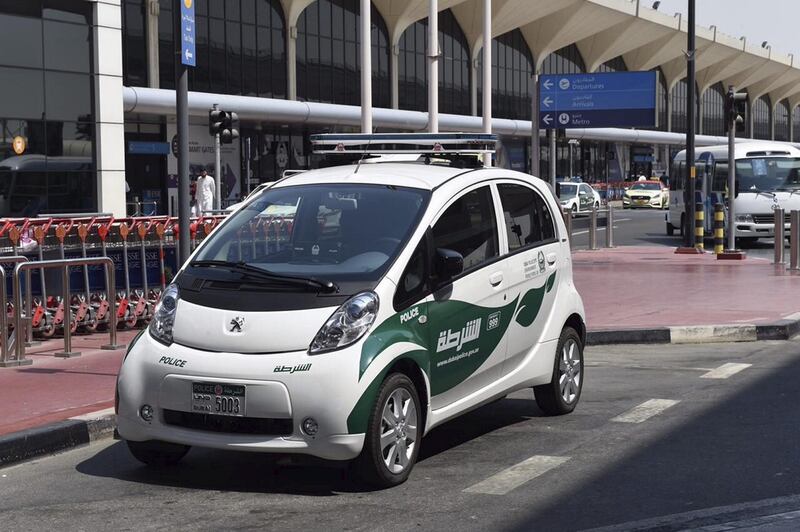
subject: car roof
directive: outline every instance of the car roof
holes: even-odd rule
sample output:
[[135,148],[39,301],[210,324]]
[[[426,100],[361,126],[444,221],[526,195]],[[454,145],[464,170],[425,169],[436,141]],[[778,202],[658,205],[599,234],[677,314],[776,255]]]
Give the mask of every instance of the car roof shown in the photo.
[[350,164],[313,170],[286,177],[278,182],[273,186],[278,187],[317,184],[375,184],[399,186],[432,190],[452,178],[474,169],[456,168],[438,164],[427,164],[415,162],[393,163]]

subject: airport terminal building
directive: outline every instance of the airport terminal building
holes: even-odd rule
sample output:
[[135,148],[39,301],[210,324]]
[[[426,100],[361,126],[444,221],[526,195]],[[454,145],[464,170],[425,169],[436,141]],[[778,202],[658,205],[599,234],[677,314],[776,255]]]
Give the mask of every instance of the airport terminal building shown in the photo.
[[[123,217],[134,202],[143,202],[145,212],[173,213],[177,163],[173,149],[175,133],[175,0],[0,0],[0,216],[31,216],[44,213],[107,212]],[[684,142],[687,91],[696,90],[698,145],[720,143],[725,133],[723,98],[729,85],[748,94],[745,137],[793,142],[800,139],[800,59],[726,33],[724,28],[697,27],[696,87],[687,86],[685,57],[687,24],[686,18],[652,9],[652,2],[630,0],[492,0],[492,128],[502,139],[498,165],[530,172],[531,88],[533,74],[576,74],[619,71],[657,71],[657,123],[652,129],[567,129],[557,148],[557,175],[567,175],[571,156],[575,173],[587,180],[621,180],[639,174],[658,175],[668,170],[667,160]],[[207,112],[214,102],[241,117],[241,139],[222,149],[223,200],[233,202],[257,183],[274,180],[286,169],[304,168],[310,164],[309,134],[360,130],[359,0],[181,0],[195,3],[197,66],[190,69],[190,166],[193,173],[214,166],[213,138],[208,133]],[[371,10],[372,92],[374,127],[379,131],[421,131],[427,128],[427,0],[373,0]],[[441,130],[481,131],[483,0],[439,0],[439,107]],[[549,178],[547,142],[542,142],[541,167],[531,173]]]

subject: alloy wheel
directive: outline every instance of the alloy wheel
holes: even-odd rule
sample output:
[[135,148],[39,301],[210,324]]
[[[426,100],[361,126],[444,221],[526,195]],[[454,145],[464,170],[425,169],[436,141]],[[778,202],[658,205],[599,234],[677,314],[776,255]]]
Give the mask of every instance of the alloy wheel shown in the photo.
[[560,356],[559,365],[559,388],[563,401],[567,404],[572,404],[577,398],[580,390],[582,374],[581,362],[579,352],[579,347],[574,339],[570,338],[563,344]]
[[394,474],[402,473],[408,466],[417,444],[417,413],[415,404],[409,391],[404,388],[397,388],[389,396],[383,405],[380,436],[380,448],[384,462],[388,470]]

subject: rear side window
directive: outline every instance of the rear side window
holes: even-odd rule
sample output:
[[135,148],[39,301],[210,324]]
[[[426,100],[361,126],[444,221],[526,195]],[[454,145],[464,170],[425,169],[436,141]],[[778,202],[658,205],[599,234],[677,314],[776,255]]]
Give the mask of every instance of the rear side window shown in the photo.
[[464,257],[464,270],[475,268],[498,255],[499,251],[496,220],[490,188],[485,186],[466,193],[449,206],[433,227],[434,247],[439,248],[444,248],[459,252]]
[[503,214],[510,252],[526,247],[538,245],[555,240],[555,229],[551,212],[544,200],[536,191],[524,186],[512,184],[500,184],[498,188],[502,204]]

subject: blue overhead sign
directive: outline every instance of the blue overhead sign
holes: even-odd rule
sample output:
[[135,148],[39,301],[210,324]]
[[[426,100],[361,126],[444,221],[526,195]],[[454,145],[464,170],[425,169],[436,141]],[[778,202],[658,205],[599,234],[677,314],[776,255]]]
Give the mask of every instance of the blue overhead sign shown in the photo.
[[583,74],[543,75],[539,80],[540,127],[546,129],[614,127],[651,127],[656,125],[656,72],[622,72]]
[[181,63],[188,66],[196,67],[195,48],[195,13],[194,0],[181,0]]

